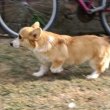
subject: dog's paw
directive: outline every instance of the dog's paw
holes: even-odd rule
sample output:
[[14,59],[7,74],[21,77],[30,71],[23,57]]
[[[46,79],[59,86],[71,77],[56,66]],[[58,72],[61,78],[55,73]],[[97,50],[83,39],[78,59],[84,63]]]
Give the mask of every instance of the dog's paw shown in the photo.
[[36,72],[32,74],[33,76],[37,77],[41,77],[45,74],[41,72]]
[[63,71],[63,68],[61,67],[57,68],[50,68],[51,72],[54,73],[59,73]]
[[99,77],[99,73],[95,72],[94,72],[91,74],[86,76],[87,79],[97,79]]

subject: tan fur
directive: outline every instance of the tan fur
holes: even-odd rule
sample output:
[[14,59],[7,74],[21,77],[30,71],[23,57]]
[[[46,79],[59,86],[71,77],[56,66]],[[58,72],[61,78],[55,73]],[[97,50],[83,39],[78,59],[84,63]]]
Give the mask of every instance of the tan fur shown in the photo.
[[[22,46],[24,46],[34,51],[34,52],[37,57],[38,55],[40,59],[39,59],[42,64],[47,65],[47,63],[51,63],[50,70],[61,68],[65,65],[78,64],[84,63],[85,61],[89,61],[91,67],[99,74],[103,72],[108,68],[110,59],[110,46],[108,42],[102,38],[95,35],[89,35],[77,36],[71,37],[67,35],[61,35],[50,32],[44,31],[40,28],[38,23],[37,23],[30,27],[26,27],[20,30],[20,33],[19,33],[22,38],[20,41]],[[42,61],[45,60],[45,62]]]

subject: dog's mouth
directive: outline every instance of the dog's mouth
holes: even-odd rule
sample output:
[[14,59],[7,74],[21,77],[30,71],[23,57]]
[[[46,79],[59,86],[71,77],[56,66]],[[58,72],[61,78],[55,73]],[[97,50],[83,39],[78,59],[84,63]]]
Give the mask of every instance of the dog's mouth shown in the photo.
[[10,43],[10,46],[16,48],[23,48],[25,46],[19,45],[13,45],[13,43]]
[[16,44],[10,43],[10,47],[11,46],[15,48],[17,48],[22,47]]
[[10,46],[14,47],[15,48],[19,48],[20,47],[20,43],[19,38],[17,38],[13,40],[10,44]]

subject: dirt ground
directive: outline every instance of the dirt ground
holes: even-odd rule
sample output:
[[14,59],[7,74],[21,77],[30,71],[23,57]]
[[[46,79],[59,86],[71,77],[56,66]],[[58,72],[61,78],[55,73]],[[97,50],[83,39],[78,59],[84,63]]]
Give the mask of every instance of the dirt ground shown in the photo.
[[45,76],[41,78],[37,78],[32,76],[33,72],[38,70],[39,68],[39,63],[31,53],[31,52],[23,48],[19,49],[12,48],[9,44],[12,39],[0,37],[0,110],[70,110],[70,108],[68,108],[68,104],[72,102],[76,104],[76,107],[71,109],[72,110],[110,110],[110,73],[108,69],[102,76],[95,80],[86,80],[85,77],[88,74],[92,71],[86,64],[77,66],[73,66],[68,68],[66,68],[65,72],[64,70],[65,74],[54,75],[50,73],[49,73]]

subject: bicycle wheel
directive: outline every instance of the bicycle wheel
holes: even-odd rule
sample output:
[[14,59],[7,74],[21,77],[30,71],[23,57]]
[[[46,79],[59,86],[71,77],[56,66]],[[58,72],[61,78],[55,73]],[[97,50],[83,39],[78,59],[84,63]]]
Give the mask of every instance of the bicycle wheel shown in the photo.
[[[100,15],[101,23],[105,31],[110,35],[110,0],[107,0],[106,7],[104,11],[101,11],[99,15]],[[100,1],[100,3],[101,3],[101,2]]]
[[59,6],[58,0],[47,0],[49,1],[41,0],[1,0],[0,3],[2,7],[0,8],[2,8],[0,14],[1,12],[0,17],[0,23],[2,27],[7,33],[12,35],[12,37],[14,37],[18,36],[18,32],[21,28],[25,26],[29,26],[33,24],[34,22],[39,21],[41,25],[41,27],[45,30],[49,29],[53,24],[55,22],[58,10],[58,6]]

